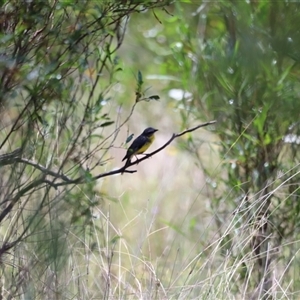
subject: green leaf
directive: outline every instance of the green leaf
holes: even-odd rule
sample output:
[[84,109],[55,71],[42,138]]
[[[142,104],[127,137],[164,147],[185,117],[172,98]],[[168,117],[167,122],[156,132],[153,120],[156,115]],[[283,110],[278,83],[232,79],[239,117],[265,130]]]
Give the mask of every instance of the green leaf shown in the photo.
[[88,137],[92,139],[94,138],[101,139],[103,139],[103,136],[99,134],[93,134]]
[[161,98],[157,95],[153,95],[153,96],[148,97],[149,99],[154,100],[158,100]]
[[138,84],[140,87],[143,83],[143,79],[141,71],[139,69],[138,74]]
[[109,119],[109,117],[107,113],[104,114],[100,117],[103,119],[107,119],[105,120]]
[[128,136],[125,142],[126,144],[130,142],[133,138],[134,134],[132,134]]
[[107,121],[109,122],[105,122],[100,125],[100,127],[105,127],[113,124],[115,122],[113,121]]
[[257,115],[255,121],[254,119],[253,123],[257,129],[261,137],[264,136],[264,130],[265,124],[267,120],[267,116],[270,108],[270,104],[268,105],[265,104],[265,106],[261,108]]
[[268,145],[272,143],[273,141],[269,133],[266,133],[264,137],[264,145]]

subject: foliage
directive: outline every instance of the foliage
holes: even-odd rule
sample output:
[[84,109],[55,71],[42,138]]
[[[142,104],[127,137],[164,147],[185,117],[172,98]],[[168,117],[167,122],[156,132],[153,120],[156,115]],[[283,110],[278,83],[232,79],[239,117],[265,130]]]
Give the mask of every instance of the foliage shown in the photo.
[[[219,1],[215,2],[171,1],[10,1],[1,1],[0,18],[0,49],[1,155],[0,236],[1,296],[5,298],[98,298],[163,299],[175,297],[179,299],[270,298],[291,298],[299,289],[298,271],[299,211],[299,158],[297,151],[299,140],[299,37],[298,19],[299,5],[290,1],[275,2],[255,1]],[[173,182],[166,182],[163,176],[155,175],[160,182],[149,193],[144,178],[137,183],[140,193],[132,194],[122,191],[121,202],[115,201],[113,194],[117,184],[111,185],[109,193],[97,190],[96,180],[120,173],[122,169],[106,171],[121,128],[130,121],[136,107],[146,102],[158,103],[160,96],[146,93],[143,85],[150,78],[149,72],[157,84],[155,89],[177,90],[176,114],[180,114],[182,128],[192,128],[195,121],[216,119],[215,132],[219,142],[211,147],[220,154],[220,162],[208,163],[199,150],[205,142],[190,135],[180,144],[187,152],[176,169],[169,168],[166,159],[160,168],[171,174]],[[200,171],[204,168],[206,182],[205,192],[215,224],[205,224],[203,202],[196,207],[188,198],[189,182],[196,182],[199,195],[205,188],[190,165],[187,175],[181,167],[188,160],[187,153],[194,155]],[[125,99],[131,91],[132,85],[128,78],[136,73],[135,98],[128,114],[115,117],[109,107],[121,103],[115,97],[115,88],[122,80]],[[166,101],[160,101],[161,116],[153,110],[143,113],[143,118],[151,118],[152,112],[160,128],[173,107]],[[123,210],[124,220],[118,219],[118,215],[101,209],[109,199],[113,210]],[[133,51],[122,48],[128,24]],[[150,205],[151,198],[162,202],[167,213],[166,219],[158,214],[159,204]],[[123,207],[132,205],[132,196],[138,199],[129,212]],[[123,54],[130,62],[130,68],[119,58]],[[137,220],[141,217],[144,223],[142,228]],[[129,143],[133,136],[129,134],[125,143]]]
[[[215,218],[220,234],[220,248],[224,254],[230,252],[233,264],[246,260],[237,270],[236,276],[245,283],[245,293],[255,291],[255,295],[265,298],[270,297],[274,291],[275,282],[280,282],[279,290],[289,287],[289,292],[293,293],[296,286],[290,286],[298,262],[297,257],[291,258],[289,244],[297,245],[299,237],[299,206],[297,201],[299,189],[296,183],[299,179],[299,157],[296,150],[299,143],[299,113],[300,109],[299,94],[299,27],[297,22],[300,6],[290,1],[279,2],[257,1],[241,1],[233,2],[219,1],[196,4],[193,8],[182,3],[176,3],[177,9],[167,22],[174,25],[172,55],[167,56],[161,69],[168,75],[173,75],[174,69],[180,69],[180,74],[176,75],[182,84],[181,88],[193,94],[192,100],[183,98],[180,103],[185,109],[182,119],[183,127],[193,119],[217,119],[216,131],[220,140],[223,171],[206,168],[207,182],[212,182],[211,189],[214,196],[211,200],[212,211],[217,212]],[[199,141],[191,139],[187,148],[198,157]],[[235,227],[226,227],[234,221]],[[177,82],[171,82],[170,87],[176,86]],[[232,191],[224,195],[224,189]],[[278,277],[274,278],[273,273],[278,273]],[[237,233],[242,239],[236,239]],[[293,266],[292,259],[297,261]]]
[[[111,147],[122,124],[116,124],[105,109],[105,104],[110,101],[109,92],[116,81],[115,74],[121,70],[116,52],[122,44],[128,20],[131,14],[166,6],[167,1],[11,1],[1,1],[0,18],[0,70],[1,136],[1,191],[0,201],[1,243],[0,250],[1,274],[4,284],[1,288],[2,296],[8,300],[17,297],[59,299],[79,297],[82,288],[81,284],[68,286],[65,275],[73,268],[77,268],[73,260],[77,257],[84,257],[95,242],[91,235],[91,229],[93,217],[92,210],[101,201],[101,196],[95,193],[95,177],[91,174],[104,166],[108,159],[108,151]],[[101,297],[109,298],[109,289],[104,284]]]

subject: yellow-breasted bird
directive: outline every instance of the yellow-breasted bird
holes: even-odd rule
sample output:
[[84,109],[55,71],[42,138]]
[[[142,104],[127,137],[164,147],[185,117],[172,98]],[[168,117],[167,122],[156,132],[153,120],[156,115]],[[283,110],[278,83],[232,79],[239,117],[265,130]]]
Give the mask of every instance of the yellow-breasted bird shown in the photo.
[[142,134],[135,139],[129,147],[125,156],[122,160],[123,162],[126,158],[127,160],[125,166],[127,166],[129,162],[130,163],[132,156],[144,153],[150,146],[154,140],[155,139],[154,134],[158,130],[151,127],[149,127],[144,130]]

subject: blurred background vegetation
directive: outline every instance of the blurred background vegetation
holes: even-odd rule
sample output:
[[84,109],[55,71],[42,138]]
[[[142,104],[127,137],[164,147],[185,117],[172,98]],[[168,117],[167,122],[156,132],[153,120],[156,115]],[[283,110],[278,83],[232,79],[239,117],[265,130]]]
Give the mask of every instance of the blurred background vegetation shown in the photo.
[[[296,1],[134,1],[1,1],[0,24],[0,100],[1,104],[0,161],[1,171],[0,220],[0,241],[1,291],[2,299],[253,299],[298,299],[300,290],[299,273],[299,156],[297,152],[300,141],[299,125],[300,28],[298,24],[300,6]],[[137,165],[130,167],[136,173],[108,173],[122,167],[121,160],[126,151],[126,140],[131,134],[138,135],[147,127],[151,126],[159,129],[150,152],[164,144],[173,134],[211,120],[217,120],[216,124],[180,137],[164,150]]]

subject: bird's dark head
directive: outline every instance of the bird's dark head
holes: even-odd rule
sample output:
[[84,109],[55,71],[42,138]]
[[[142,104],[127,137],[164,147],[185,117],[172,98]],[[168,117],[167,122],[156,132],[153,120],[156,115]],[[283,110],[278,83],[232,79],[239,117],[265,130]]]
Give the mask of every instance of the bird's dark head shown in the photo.
[[149,137],[150,136],[152,136],[157,130],[158,132],[158,130],[151,127],[149,127],[145,129],[142,134]]

